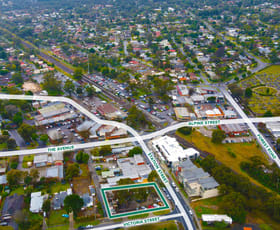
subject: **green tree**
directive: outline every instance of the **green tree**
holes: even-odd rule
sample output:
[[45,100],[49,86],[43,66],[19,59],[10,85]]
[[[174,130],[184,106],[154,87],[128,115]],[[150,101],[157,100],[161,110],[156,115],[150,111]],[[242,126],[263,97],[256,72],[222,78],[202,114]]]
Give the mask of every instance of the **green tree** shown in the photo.
[[93,96],[95,92],[95,88],[91,86],[87,86],[86,88],[87,96],[89,97]]
[[246,219],[246,217],[245,204],[246,200],[244,196],[237,192],[232,192],[223,197],[223,201],[220,206],[221,209],[227,214],[232,217],[233,221],[240,223],[244,223]]
[[42,209],[46,214],[48,217],[49,215],[49,213],[51,209],[51,202],[48,198],[47,200],[45,200],[43,204]]
[[70,180],[74,177],[79,175],[80,170],[78,164],[71,164],[67,167],[66,172],[66,179],[69,180]]
[[273,117],[273,112],[272,114],[271,110],[267,110],[264,114],[263,116],[266,117]]
[[148,176],[148,181],[151,182],[155,181],[158,177],[158,172],[157,174],[156,170],[152,170]]
[[34,168],[33,167],[30,171],[30,177],[32,178],[32,182],[33,184],[36,183],[36,182],[39,178],[40,175],[38,170]]
[[47,134],[43,134],[40,136],[40,140],[46,144],[48,142],[49,138]]
[[252,97],[253,92],[251,88],[246,88],[245,91],[245,97],[250,98]]
[[83,200],[78,194],[67,195],[64,201],[64,209],[69,213],[73,211],[75,217],[78,213],[81,209],[84,204]]
[[82,79],[83,73],[83,69],[80,67],[79,67],[74,70],[74,74],[73,75],[74,79],[78,80],[78,81]]
[[87,164],[89,159],[89,155],[88,154],[83,152],[84,151],[79,151],[77,155],[76,154],[76,159],[78,163],[82,163]]
[[7,174],[7,180],[9,185],[11,186],[15,186],[19,185],[20,182],[22,178],[22,173],[21,171],[16,169],[14,169],[10,170]]
[[81,88],[80,86],[76,88],[76,92],[80,97],[82,95],[83,91],[82,86]]
[[183,128],[179,128],[178,131],[179,132],[183,134],[184,135],[190,135],[192,131],[192,127],[181,127]]
[[147,126],[148,123],[145,117],[145,116],[141,110],[138,110],[136,106],[134,104],[128,111],[128,115],[126,119],[128,125],[136,129],[141,127],[142,128],[146,126]]
[[27,174],[24,178],[24,182],[26,185],[30,185],[32,181],[32,177],[31,176]]
[[143,152],[141,147],[137,146],[135,147],[128,152],[128,156],[131,157],[132,157],[136,154],[142,154],[142,152]]
[[75,86],[73,82],[70,80],[68,78],[64,85],[64,89],[71,97],[71,95],[74,91],[75,90]]
[[17,112],[13,117],[13,122],[18,125],[22,124],[23,120],[21,112]]
[[18,127],[18,132],[26,142],[30,142],[32,139],[32,135],[33,137],[35,133],[36,135],[36,130],[35,126],[32,126],[28,124],[24,123],[23,122],[19,128]]
[[130,178],[122,178],[124,179],[120,179],[118,182],[118,185],[125,185],[130,184],[134,184],[134,181]]
[[99,151],[101,150],[97,147],[95,148],[90,151],[91,155],[95,156],[99,156],[100,155]]
[[110,145],[105,145],[101,147],[100,148],[99,153],[101,156],[108,155],[112,153],[112,149]]
[[19,85],[17,84],[22,84],[23,83],[23,79],[21,75],[22,74],[17,72],[13,74],[12,76],[12,80],[15,84]]
[[9,150],[14,149],[17,147],[16,141],[15,140],[10,138],[11,139],[8,139],[7,143],[7,147]]
[[222,142],[226,137],[226,135],[224,131],[219,129],[216,130],[215,129],[212,133],[212,136],[211,141],[216,144],[221,144]]
[[43,80],[42,87],[47,91],[49,95],[61,95],[62,91],[61,85],[61,81],[57,80],[57,78],[55,77],[53,72],[49,72],[44,75]]

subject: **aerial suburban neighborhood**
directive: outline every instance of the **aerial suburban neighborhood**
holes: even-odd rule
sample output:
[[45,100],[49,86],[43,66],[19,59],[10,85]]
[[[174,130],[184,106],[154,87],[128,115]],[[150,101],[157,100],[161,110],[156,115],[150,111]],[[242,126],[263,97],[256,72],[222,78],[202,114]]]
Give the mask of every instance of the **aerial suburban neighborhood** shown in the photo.
[[247,230],[280,230],[280,42],[280,2],[276,0],[207,0],[203,1],[185,0],[160,1],[152,0],[0,0],[0,230],[64,230],[85,229],[108,230],[115,229],[152,230],[216,230],[220,229]]

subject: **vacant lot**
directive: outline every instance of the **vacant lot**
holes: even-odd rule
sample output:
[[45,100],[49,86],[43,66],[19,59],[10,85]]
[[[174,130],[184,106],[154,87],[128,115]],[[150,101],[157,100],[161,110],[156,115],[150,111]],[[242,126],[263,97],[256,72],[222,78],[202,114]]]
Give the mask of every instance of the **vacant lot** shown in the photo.
[[[211,142],[211,138],[203,136],[202,134],[195,130],[191,135],[185,136],[177,132],[177,135],[182,137],[188,141],[194,144],[198,150],[202,150],[214,155],[216,159],[224,164],[233,170],[247,177],[254,183],[258,185],[263,187],[262,185],[250,177],[240,169],[240,163],[243,161],[248,161],[249,158],[253,156],[259,156],[265,162],[267,162],[267,156],[261,150],[261,149],[255,142],[251,143],[235,143],[219,144],[215,144]],[[233,157],[234,154],[237,157]]]
[[73,187],[74,193],[75,193],[81,196],[82,195],[86,193],[89,193],[89,189],[88,186],[91,185],[91,181],[90,177],[74,177],[73,180]]

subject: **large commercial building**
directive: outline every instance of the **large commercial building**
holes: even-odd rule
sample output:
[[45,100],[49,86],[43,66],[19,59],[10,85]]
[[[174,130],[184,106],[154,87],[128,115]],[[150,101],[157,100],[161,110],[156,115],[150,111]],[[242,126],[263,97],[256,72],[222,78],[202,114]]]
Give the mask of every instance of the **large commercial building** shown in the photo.
[[70,109],[63,103],[59,102],[54,102],[56,103],[50,103],[38,110],[39,115],[35,116],[35,125],[37,126],[41,126],[51,124],[56,122],[63,121],[70,119],[73,119],[77,117],[77,115],[74,111]]
[[165,162],[169,166],[176,164],[178,164],[178,162],[183,161],[187,159],[195,159],[200,155],[198,151],[192,148],[184,149],[182,148],[175,138],[168,136],[165,136],[154,139],[152,142],[153,149],[157,154],[161,160]]

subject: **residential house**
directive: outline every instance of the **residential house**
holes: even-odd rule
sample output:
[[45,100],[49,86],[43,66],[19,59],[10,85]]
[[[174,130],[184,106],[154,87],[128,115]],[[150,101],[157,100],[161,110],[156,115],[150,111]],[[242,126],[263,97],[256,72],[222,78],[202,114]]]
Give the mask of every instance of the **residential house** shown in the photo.
[[52,207],[54,210],[58,210],[62,208],[63,208],[64,204],[64,201],[66,197],[67,196],[72,194],[72,189],[70,188],[68,189],[66,190],[68,191],[62,191],[58,193],[55,193],[53,198],[52,201]]
[[184,188],[189,197],[199,197],[203,199],[218,196],[218,188],[219,184],[216,182],[214,178],[210,176],[207,172],[204,172],[202,168],[199,168],[193,164],[190,160],[180,161],[174,168],[173,166],[173,172],[174,170],[176,176]]
[[42,195],[41,192],[33,192],[35,193],[31,193],[30,210],[30,211],[34,213],[38,213],[42,211],[43,202],[48,198],[48,197],[47,193],[46,195]]
[[93,197],[88,194],[90,193],[86,193],[82,195],[81,198],[83,199],[84,203],[83,208],[82,206],[82,210],[87,209],[85,208],[92,207],[93,205]]

